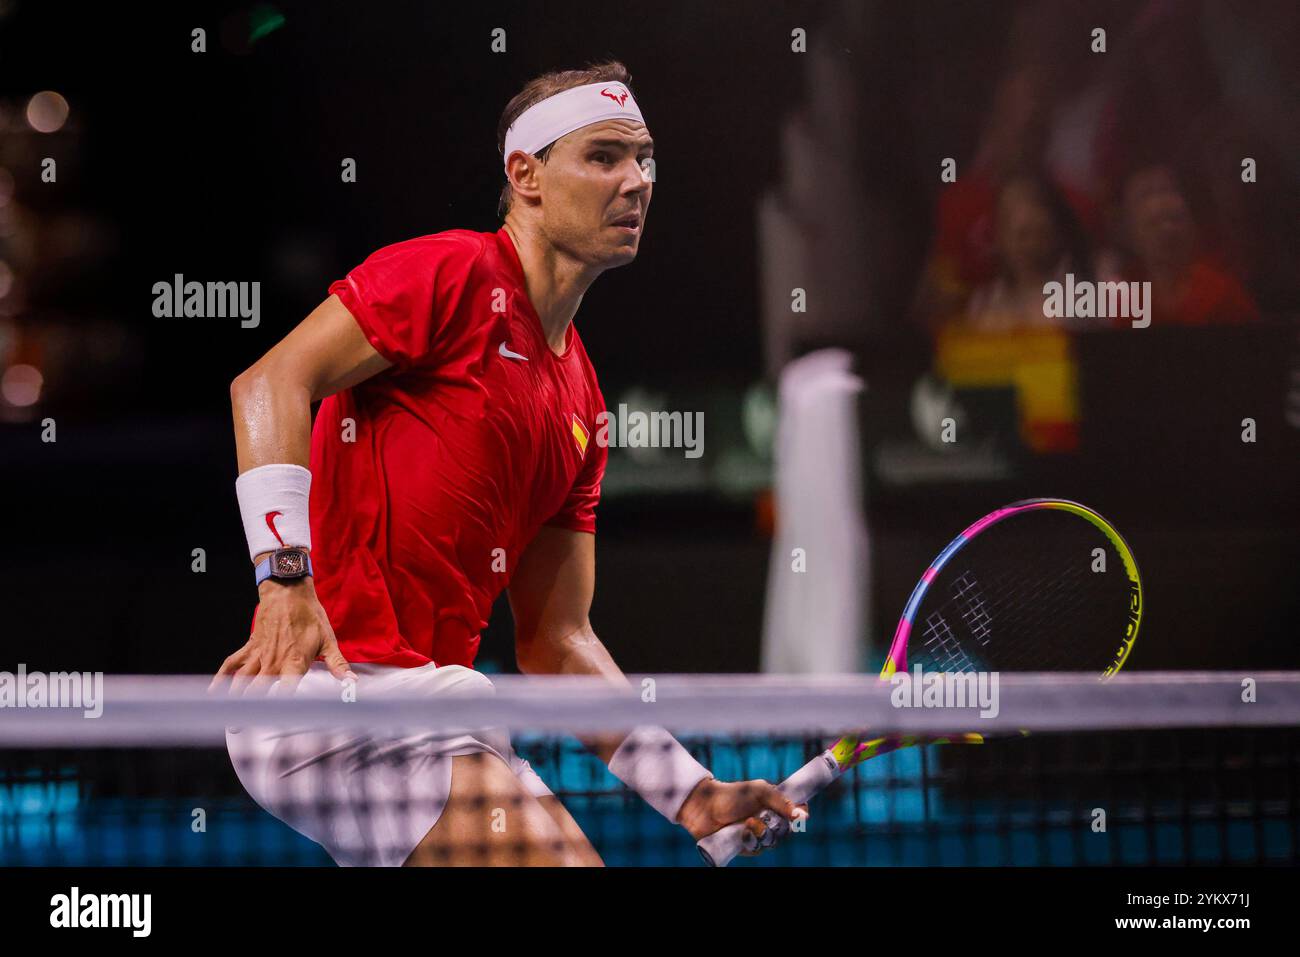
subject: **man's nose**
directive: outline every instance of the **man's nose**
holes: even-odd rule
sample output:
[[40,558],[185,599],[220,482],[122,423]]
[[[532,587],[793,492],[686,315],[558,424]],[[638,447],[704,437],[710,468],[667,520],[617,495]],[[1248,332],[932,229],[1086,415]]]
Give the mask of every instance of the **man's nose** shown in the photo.
[[[640,163],[636,163],[625,184],[625,190],[629,192],[642,192],[648,189],[653,181],[653,166],[650,165],[648,169]],[[652,160],[646,163],[652,164]]]

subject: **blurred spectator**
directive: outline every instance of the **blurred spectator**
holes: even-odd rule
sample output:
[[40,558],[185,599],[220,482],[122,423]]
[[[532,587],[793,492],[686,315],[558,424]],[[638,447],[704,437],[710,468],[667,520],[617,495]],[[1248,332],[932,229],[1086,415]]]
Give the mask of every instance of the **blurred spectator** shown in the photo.
[[[1295,243],[1300,230],[1295,143],[1300,137],[1292,117],[1300,63],[1291,53],[1300,34],[1300,5],[1272,3],[1235,7],[1210,0],[1147,0],[1100,9],[1092,0],[1049,0],[1014,5],[1004,45],[990,61],[1002,64],[992,95],[982,94],[984,77],[974,69],[946,82],[945,90],[959,82],[985,103],[976,139],[957,140],[950,132],[927,143],[921,161],[950,156],[957,160],[957,180],[938,185],[922,284],[914,305],[922,321],[931,328],[966,310],[972,291],[991,281],[1002,265],[994,237],[997,185],[1013,168],[1045,169],[1094,243],[1102,238],[1099,203],[1106,196],[1121,196],[1130,171],[1171,156],[1194,178],[1177,191],[1194,211],[1195,254],[1171,271],[1182,280],[1156,297],[1186,308],[1172,320],[1187,323],[1239,321],[1261,312],[1294,310],[1300,290],[1300,273],[1293,268]],[[1241,170],[1246,157],[1258,164],[1259,182],[1243,181]],[[1139,257],[1126,247],[1125,273],[1135,279]],[[1092,30],[1106,29],[1106,52],[1094,51]],[[1109,241],[1127,246],[1133,237],[1116,235]],[[950,115],[944,130],[956,128]]]
[[1151,281],[1151,319],[1156,324],[1198,326],[1247,322],[1260,318],[1257,306],[1238,278],[1201,247],[1197,228],[1184,190],[1172,170],[1166,166],[1146,166],[1131,173],[1123,182],[1119,214],[1119,247],[1099,259],[1099,272],[1103,281]]
[[993,237],[997,182],[1018,167],[1034,166],[1042,153],[1044,138],[1044,106],[1036,77],[1029,69],[1011,73],[999,83],[987,123],[969,170],[958,167],[956,182],[944,187],[938,197],[933,239],[918,307],[927,320],[945,320],[962,311],[973,288],[996,274],[996,256]]
[[[932,245],[917,308],[924,321],[934,326],[964,312],[974,289],[1007,274],[1003,250],[996,239],[1002,193],[998,185],[1016,177],[1016,171],[1041,168],[1046,154],[1052,120],[1048,78],[1042,66],[1036,62],[1011,71],[999,82],[981,139],[967,170],[959,168],[957,181],[944,187],[938,196]],[[1040,189],[1058,201],[1072,224],[1093,223],[1096,205],[1086,193],[1070,186],[1056,186],[1063,178],[1054,172],[1049,180],[1042,176]]]
[[1044,316],[1044,284],[1053,281],[1064,282],[1066,273],[1074,273],[1076,280],[1092,278],[1085,235],[1063,194],[1043,175],[1019,175],[1008,179],[997,195],[993,241],[998,264],[998,276],[975,291],[967,311],[967,324],[978,331],[995,332],[1057,324],[1063,321]]
[[[1218,0],[1191,2],[1144,0],[1128,36],[1116,48],[1116,94],[1104,120],[1109,131],[1098,163],[1111,194],[1118,195],[1129,173],[1142,166],[1173,160],[1186,176],[1181,189],[1194,211],[1201,250],[1213,249],[1216,263],[1249,288],[1265,312],[1294,310],[1300,294],[1300,275],[1294,267],[1296,243],[1300,236],[1300,152],[1300,125],[1294,121],[1300,84],[1300,59],[1293,54],[1300,39],[1300,5],[1289,3],[1224,4]],[[1242,182],[1242,162],[1249,156],[1261,171],[1258,182]]]

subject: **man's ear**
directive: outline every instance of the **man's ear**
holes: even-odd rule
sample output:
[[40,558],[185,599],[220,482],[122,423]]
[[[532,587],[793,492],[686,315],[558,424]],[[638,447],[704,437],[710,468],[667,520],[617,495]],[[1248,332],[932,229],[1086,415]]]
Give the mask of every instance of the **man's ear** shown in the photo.
[[542,163],[535,157],[518,150],[512,153],[506,168],[507,176],[515,195],[536,200],[540,194],[539,173]]

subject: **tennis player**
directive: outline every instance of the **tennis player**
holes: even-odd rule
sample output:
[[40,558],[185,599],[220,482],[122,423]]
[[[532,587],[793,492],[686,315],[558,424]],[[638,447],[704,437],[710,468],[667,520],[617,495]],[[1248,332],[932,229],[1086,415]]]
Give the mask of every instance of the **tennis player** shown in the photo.
[[[604,400],[573,318],[595,278],[636,258],[652,194],[652,141],[622,63],[610,62],[533,79],[506,107],[497,129],[507,182],[500,197],[504,226],[493,234],[454,229],[382,248],[329,288],[330,297],[231,385],[238,464],[237,493],[260,597],[249,641],[219,668],[234,694],[278,692],[355,682],[357,697],[375,697],[393,688],[446,696],[491,686],[472,666],[494,599],[506,588],[515,618],[517,665],[529,674],[586,674],[627,682],[588,621],[595,580],[595,512],[608,451],[595,438]],[[243,784],[262,806],[326,848],[339,864],[600,864],[600,859],[575,822],[501,732],[399,738],[244,729],[227,733],[230,754]],[[767,781],[718,782],[664,729],[649,727],[594,746],[613,774],[697,839],[738,820],[765,834],[755,815],[769,808],[787,820],[804,814]],[[311,403],[322,401],[313,425]]]

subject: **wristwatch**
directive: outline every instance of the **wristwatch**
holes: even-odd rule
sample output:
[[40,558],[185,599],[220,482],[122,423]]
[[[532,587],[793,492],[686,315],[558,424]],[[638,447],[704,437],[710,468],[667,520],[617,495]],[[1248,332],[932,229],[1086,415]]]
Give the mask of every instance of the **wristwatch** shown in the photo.
[[309,554],[305,549],[294,547],[284,547],[276,550],[258,564],[255,569],[257,586],[269,578],[279,581],[290,581],[314,575]]

